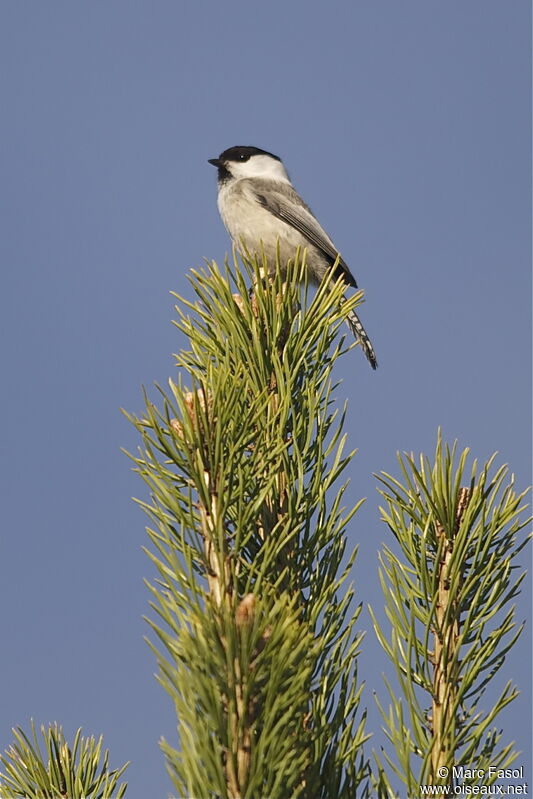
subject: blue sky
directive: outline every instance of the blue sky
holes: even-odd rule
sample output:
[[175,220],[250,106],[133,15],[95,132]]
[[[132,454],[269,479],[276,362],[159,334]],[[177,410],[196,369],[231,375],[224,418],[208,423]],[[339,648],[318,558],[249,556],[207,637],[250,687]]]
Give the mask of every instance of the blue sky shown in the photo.
[[[380,605],[376,552],[389,533],[379,519],[375,471],[396,472],[396,450],[433,451],[438,426],[483,460],[496,449],[515,473],[519,488],[529,485],[531,456],[530,97],[530,4],[524,0],[405,0],[244,3],[145,1],[21,3],[0,4],[0,81],[3,141],[0,152],[1,344],[3,365],[1,475],[3,502],[0,591],[3,612],[0,749],[10,743],[12,725],[60,720],[70,735],[80,724],[87,733],[104,733],[113,764],[131,759],[129,799],[171,793],[157,741],[162,734],[173,741],[175,722],[172,705],[154,680],[155,662],[144,642],[148,596],[142,580],[154,573],[140,547],[146,543],[143,515],[129,498],[145,491],[119,447],[136,448],[136,436],[118,409],[142,410],[141,384],[164,383],[173,370],[172,353],[183,344],[172,325],[172,290],[191,296],[186,274],[206,257],[222,260],[229,244],[216,210],[215,172],[206,160],[233,144],[252,144],[282,155],[295,184],[335,240],[367,297],[361,315],[376,347],[380,368],[374,374],[357,350],[344,360],[345,380],[337,395],[349,400],[347,430],[351,446],[360,449],[351,469],[353,500],[369,497],[347,532],[362,549],[355,573],[360,599]],[[524,694],[502,717],[505,734],[527,753],[518,760],[531,773],[531,631],[529,626],[500,679],[514,678]],[[364,615],[369,645],[361,662],[372,729],[380,727],[371,696],[387,666]],[[518,601],[518,618],[531,622],[530,583]]]

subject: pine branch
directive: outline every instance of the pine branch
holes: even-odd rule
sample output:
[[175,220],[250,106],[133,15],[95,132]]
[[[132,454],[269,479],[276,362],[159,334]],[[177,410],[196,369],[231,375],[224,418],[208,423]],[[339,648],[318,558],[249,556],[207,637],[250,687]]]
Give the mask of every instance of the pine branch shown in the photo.
[[[436,540],[441,556],[437,569],[437,598],[435,614],[433,661],[432,722],[433,736],[431,758],[431,776],[436,775],[453,760],[454,753],[453,744],[455,739],[457,667],[459,661],[460,622],[461,610],[456,599],[451,596],[451,582],[454,573],[452,558],[454,542],[470,498],[470,488],[462,487],[459,492],[456,516],[452,535],[448,536],[446,530],[440,522],[435,523]],[[459,569],[458,581],[463,582],[463,569]]]
[[151,490],[151,502],[140,503],[155,523],[148,531],[154,549],[149,554],[161,577],[151,589],[157,620],[149,621],[163,651],[152,645],[159,664],[159,679],[176,704],[179,744],[162,743],[169,771],[180,795],[254,798],[258,796],[349,799],[364,794],[369,767],[363,753],[365,732],[356,667],[361,635],[354,632],[360,608],[353,608],[353,588],[345,586],[355,553],[346,562],[344,529],[359,505],[345,511],[342,504],[346,486],[337,484],[353,453],[344,454],[343,415],[334,410],[332,368],[345,349],[337,330],[362,296],[343,301],[343,284],[323,285],[312,298],[306,296],[304,263],[298,258],[285,280],[264,281],[261,262],[219,270],[215,263],[190,277],[198,301],[179,299],[177,325],[190,344],[175,356],[179,372],[162,394],[162,409],[147,399],[145,413],[133,420],[144,442],[134,463]]
[[[474,460],[469,479],[465,480],[468,449],[458,455],[456,442],[451,448],[443,444],[439,433],[434,464],[421,455],[417,465],[412,455],[398,456],[403,482],[385,473],[379,477],[386,506],[380,510],[400,549],[400,556],[386,546],[380,556],[380,575],[391,632],[387,635],[372,611],[374,630],[395,668],[400,691],[387,682],[390,704],[388,710],[378,701],[395,757],[384,751],[385,762],[376,757],[379,775],[378,796],[393,795],[386,769],[405,783],[409,796],[419,796],[420,785],[445,785],[453,789],[453,765],[472,763],[487,775],[482,785],[491,785],[497,778],[493,769],[508,767],[518,755],[512,744],[501,745],[502,733],[491,726],[503,708],[519,694],[510,683],[484,708],[481,701],[488,702],[485,690],[521,633],[522,625],[516,625],[514,606],[509,605],[518,593],[523,574],[517,577],[514,562],[530,537],[518,535],[530,521],[524,519],[524,493],[515,493],[513,476],[509,480],[507,467],[501,467],[493,474],[494,455],[480,471]],[[478,777],[474,776],[464,784],[478,784]]]
[[119,782],[128,764],[114,770],[109,769],[109,750],[102,751],[103,739],[86,738],[81,735],[81,728],[77,731],[73,743],[69,746],[59,725],[55,724],[40,729],[46,751],[42,752],[35,726],[32,721],[30,738],[21,728],[13,729],[15,741],[0,758],[0,764],[3,770],[0,774],[0,796],[9,799],[20,797],[27,799],[57,799],[62,796],[72,799],[122,799],[128,784]]

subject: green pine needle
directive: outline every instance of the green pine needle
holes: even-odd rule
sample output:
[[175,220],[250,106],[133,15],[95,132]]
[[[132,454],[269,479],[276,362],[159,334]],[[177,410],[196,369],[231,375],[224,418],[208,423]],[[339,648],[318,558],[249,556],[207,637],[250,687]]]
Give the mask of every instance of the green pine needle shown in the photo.
[[365,790],[369,766],[364,756],[365,714],[360,710],[361,687],[357,679],[357,657],[362,637],[355,628],[361,609],[354,607],[353,590],[347,583],[355,553],[346,553],[345,529],[361,503],[345,508],[346,485],[339,482],[354,453],[346,452],[342,414],[334,406],[332,370],[338,358],[349,350],[338,330],[362,295],[344,299],[342,282],[322,285],[312,297],[306,285],[304,259],[299,254],[283,280],[280,272],[271,280],[263,280],[262,264],[253,260],[220,267],[213,263],[189,276],[197,300],[191,302],[177,296],[177,325],[188,344],[175,355],[177,374],[170,379],[158,405],[147,398],[144,412],[132,420],[141,435],[142,448],[132,460],[151,491],[150,501],[139,503],[151,518],[149,555],[160,576],[150,587],[154,615],[148,622],[158,644],[151,644],[159,665],[158,679],[173,699],[177,712],[179,741],[162,743],[169,773],[180,796],[279,796],[350,799]]
[[67,743],[61,727],[57,724],[40,727],[42,744],[32,720],[30,737],[20,727],[13,730],[15,740],[0,758],[0,798],[23,797],[27,799],[57,799],[62,796],[71,799],[119,799],[124,796],[128,784],[119,782],[128,764],[112,771],[109,767],[109,752],[103,749],[103,738],[84,737],[79,729],[71,746]]

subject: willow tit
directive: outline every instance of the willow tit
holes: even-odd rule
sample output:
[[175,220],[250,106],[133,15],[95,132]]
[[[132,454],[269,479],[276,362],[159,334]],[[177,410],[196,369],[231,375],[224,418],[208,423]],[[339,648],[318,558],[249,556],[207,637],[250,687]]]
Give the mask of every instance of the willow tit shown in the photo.
[[[306,262],[311,280],[318,285],[337,261],[332,277],[342,277],[347,286],[356,288],[357,284],[345,261],[341,258],[335,245],[291,184],[288,174],[280,158],[259,148],[248,146],[235,146],[226,150],[217,158],[209,159],[209,163],[218,168],[218,208],[224,224],[236,247],[251,253],[264,252],[267,261],[274,268],[279,245],[280,263],[285,264],[294,257],[297,248],[306,249]],[[374,370],[377,366],[376,356],[370,340],[356,313],[352,310],[346,322],[360,343],[365,355]]]

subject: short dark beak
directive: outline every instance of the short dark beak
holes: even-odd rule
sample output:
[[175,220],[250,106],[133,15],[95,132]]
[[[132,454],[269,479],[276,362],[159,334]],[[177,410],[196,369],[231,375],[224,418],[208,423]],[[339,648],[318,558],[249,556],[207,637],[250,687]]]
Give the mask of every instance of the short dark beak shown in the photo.
[[215,159],[208,159],[208,163],[209,163],[218,168],[219,168],[222,166],[222,162],[217,158],[213,158]]

